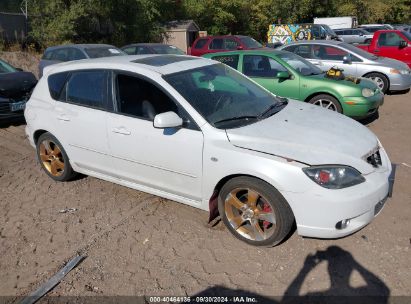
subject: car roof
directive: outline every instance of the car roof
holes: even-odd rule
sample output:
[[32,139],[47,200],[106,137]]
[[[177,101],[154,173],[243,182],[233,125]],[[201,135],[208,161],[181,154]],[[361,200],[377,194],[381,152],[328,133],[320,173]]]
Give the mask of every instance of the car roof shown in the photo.
[[196,38],[199,39],[206,39],[223,38],[229,38],[231,37],[242,38],[248,37],[252,38],[250,36],[242,35],[208,35],[210,36],[200,37]]
[[265,48],[263,49],[243,50],[234,51],[220,52],[204,54],[205,59],[206,58],[216,56],[232,55],[243,54],[253,54],[257,55],[270,53],[271,54],[276,55],[283,54],[287,52],[282,50],[270,48]]
[[120,48],[122,49],[127,47],[142,46],[149,46],[147,47],[154,46],[170,46],[169,44],[157,43],[132,43],[134,44],[129,44],[122,47]]
[[205,58],[183,55],[155,54],[151,54],[147,55],[132,55],[118,56],[72,61],[62,63],[49,66],[49,71],[53,74],[58,72],[91,69],[118,69],[133,72],[145,73],[143,71],[151,71],[162,75],[166,75],[176,73],[209,65],[216,64],[216,62]]
[[48,51],[50,51],[60,49],[69,47],[78,49],[82,50],[90,48],[114,48],[118,49],[115,46],[107,44],[64,44],[66,45],[61,45],[49,47],[45,50]]
[[343,41],[329,40],[304,40],[302,41],[297,41],[289,43],[280,47],[280,49],[286,47],[290,45],[308,44],[312,44],[331,45],[340,45],[345,43]]

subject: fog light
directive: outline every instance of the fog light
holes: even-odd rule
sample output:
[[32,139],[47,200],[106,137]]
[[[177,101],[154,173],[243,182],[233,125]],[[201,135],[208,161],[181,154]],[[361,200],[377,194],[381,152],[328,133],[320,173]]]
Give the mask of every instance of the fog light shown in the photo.
[[336,229],[340,230],[344,229],[349,225],[350,221],[350,219],[344,219],[346,220],[339,221],[336,225]]

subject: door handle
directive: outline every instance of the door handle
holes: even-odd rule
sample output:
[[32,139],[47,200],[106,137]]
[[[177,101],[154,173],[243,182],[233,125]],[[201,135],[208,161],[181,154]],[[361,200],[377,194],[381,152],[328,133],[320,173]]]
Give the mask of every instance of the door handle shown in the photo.
[[61,114],[57,116],[57,119],[63,121],[70,121],[70,118],[65,114]]
[[113,134],[114,133],[126,135],[130,135],[132,133],[126,129],[122,127],[120,128],[116,128],[112,129]]

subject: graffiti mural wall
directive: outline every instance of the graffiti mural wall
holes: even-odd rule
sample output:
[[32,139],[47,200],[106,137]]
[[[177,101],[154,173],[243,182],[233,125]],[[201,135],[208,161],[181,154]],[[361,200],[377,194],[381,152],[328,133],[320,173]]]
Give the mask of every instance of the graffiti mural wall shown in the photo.
[[309,24],[285,24],[281,25],[275,24],[271,24],[273,25],[269,25],[268,38],[268,43],[280,42],[284,45],[293,41],[305,40],[309,40],[313,39],[312,29],[313,31],[313,25]]

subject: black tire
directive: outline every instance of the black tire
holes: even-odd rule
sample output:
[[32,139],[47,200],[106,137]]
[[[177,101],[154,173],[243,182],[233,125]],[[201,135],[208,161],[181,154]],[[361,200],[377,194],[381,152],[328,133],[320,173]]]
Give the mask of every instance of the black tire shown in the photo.
[[[328,94],[322,94],[312,97],[309,101],[308,99],[308,103],[316,105],[321,106],[330,110],[335,111],[339,113],[343,112],[341,105],[338,100],[334,97]],[[329,105],[328,109],[326,106],[328,106]]]
[[[271,247],[277,245],[287,237],[293,228],[294,220],[293,212],[284,197],[274,187],[259,179],[250,177],[237,177],[228,181],[222,188],[219,194],[218,201],[218,207],[221,218],[228,229],[235,237],[251,245],[258,246]],[[240,210],[231,203],[233,195],[244,205],[241,205],[249,207],[250,199],[255,198],[255,204],[253,208],[253,218],[247,219],[243,219],[250,216],[249,210]],[[237,218],[240,218],[241,222],[236,229],[234,226]],[[260,231],[261,229],[262,234],[255,232],[255,226]],[[266,219],[260,219],[262,215]],[[247,234],[247,228],[249,233]]]
[[59,141],[52,134],[47,132],[41,135],[38,140],[36,144],[37,157],[39,162],[43,169],[49,177],[56,181],[67,181],[75,177],[77,173],[73,170],[70,164],[69,159],[63,147]]
[[381,90],[384,94],[388,91],[389,85],[389,81],[387,77],[383,74],[375,72],[376,73],[370,73],[365,75],[364,77],[375,81],[377,85]]

